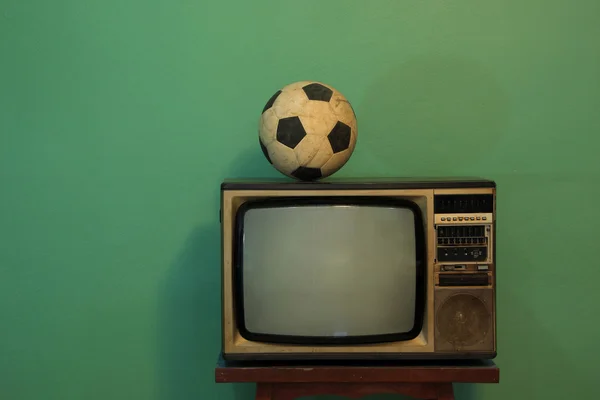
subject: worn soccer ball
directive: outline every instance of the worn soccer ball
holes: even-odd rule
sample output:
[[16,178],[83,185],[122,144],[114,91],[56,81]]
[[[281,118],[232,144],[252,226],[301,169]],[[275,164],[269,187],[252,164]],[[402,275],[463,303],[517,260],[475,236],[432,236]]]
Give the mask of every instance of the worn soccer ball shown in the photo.
[[355,147],[357,136],[357,126],[356,117],[348,100],[339,92],[330,86],[319,82],[304,81],[291,84],[276,92],[266,103],[259,121],[259,140],[263,153],[269,162],[283,174],[301,180],[315,180],[326,177],[336,172],[347,162]]

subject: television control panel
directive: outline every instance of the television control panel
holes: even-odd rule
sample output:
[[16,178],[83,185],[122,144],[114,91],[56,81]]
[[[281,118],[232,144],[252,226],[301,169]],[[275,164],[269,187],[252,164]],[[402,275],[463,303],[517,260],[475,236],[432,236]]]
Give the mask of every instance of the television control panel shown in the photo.
[[494,211],[493,196],[489,194],[453,194],[451,195],[438,195],[434,196],[435,234],[435,259],[436,267],[435,282],[436,286],[488,286],[492,284],[493,275],[493,259]]
[[436,258],[438,262],[468,262],[487,261],[491,229],[490,225],[461,225],[443,226],[436,226],[437,244]]

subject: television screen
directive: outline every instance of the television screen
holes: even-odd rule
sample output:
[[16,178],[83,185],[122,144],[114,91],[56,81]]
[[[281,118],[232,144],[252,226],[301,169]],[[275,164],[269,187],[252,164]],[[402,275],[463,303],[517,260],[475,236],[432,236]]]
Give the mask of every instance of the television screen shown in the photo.
[[281,199],[245,203],[240,209],[236,223],[238,238],[236,268],[238,323],[242,335],[250,340],[284,343],[363,343],[411,339],[421,330],[423,308],[423,260],[424,236],[420,211],[414,203],[405,200],[385,201],[375,199],[347,202],[336,200],[306,200]]

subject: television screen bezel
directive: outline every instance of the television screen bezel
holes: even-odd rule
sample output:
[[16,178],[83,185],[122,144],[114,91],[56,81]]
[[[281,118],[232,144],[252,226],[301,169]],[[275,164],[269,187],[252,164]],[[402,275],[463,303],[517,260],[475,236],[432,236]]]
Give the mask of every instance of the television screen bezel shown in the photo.
[[[412,340],[418,336],[422,330],[425,316],[426,254],[426,237],[421,209],[418,204],[405,198],[373,197],[369,196],[359,197],[341,197],[319,196],[293,197],[281,196],[248,200],[240,205],[236,213],[235,220],[233,251],[233,277],[235,313],[235,317],[238,330],[241,336],[248,341],[283,344],[316,345],[359,345]],[[371,335],[337,336],[313,336],[283,335],[251,332],[247,328],[245,322],[243,291],[243,252],[244,218],[249,210],[263,208],[311,206],[337,206],[335,205],[388,207],[409,209],[413,212],[415,232],[416,278],[415,305],[414,323],[412,329],[406,332]]]

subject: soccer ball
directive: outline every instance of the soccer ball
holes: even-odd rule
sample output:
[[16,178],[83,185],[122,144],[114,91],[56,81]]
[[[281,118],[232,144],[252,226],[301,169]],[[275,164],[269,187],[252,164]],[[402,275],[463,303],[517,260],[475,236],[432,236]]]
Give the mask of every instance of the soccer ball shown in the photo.
[[350,104],[343,95],[332,87],[319,82],[304,81],[291,84],[276,92],[266,103],[259,121],[259,141],[264,155],[275,168],[287,176],[302,180],[315,180],[326,177],[336,172],[347,162],[355,147],[357,136],[357,126],[356,117]]

